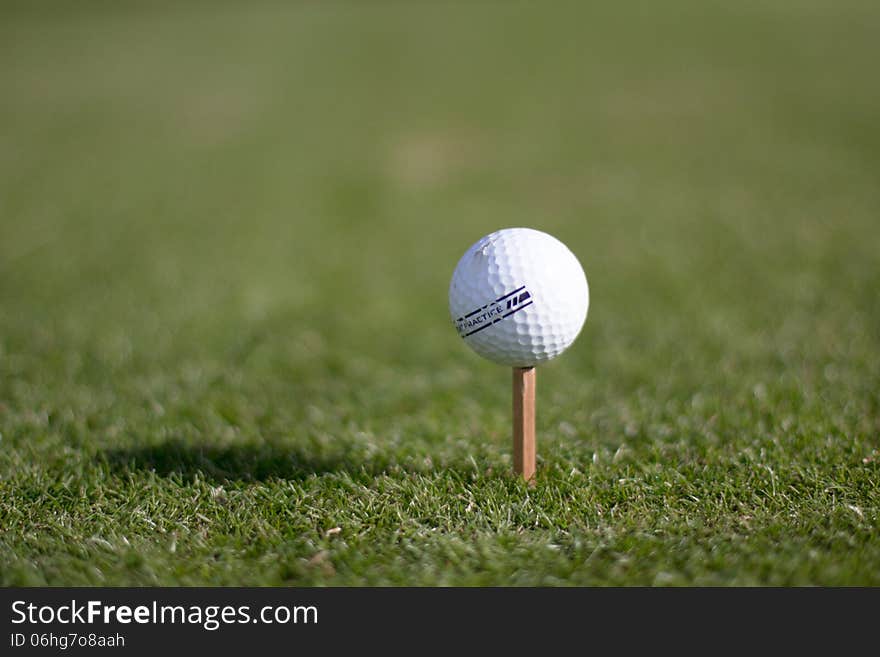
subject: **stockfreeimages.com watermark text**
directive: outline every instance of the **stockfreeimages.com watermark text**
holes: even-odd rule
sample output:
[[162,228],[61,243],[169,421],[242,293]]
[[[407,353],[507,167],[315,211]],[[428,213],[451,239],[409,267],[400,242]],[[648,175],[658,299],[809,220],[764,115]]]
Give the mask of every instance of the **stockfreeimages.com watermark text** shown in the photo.
[[157,601],[139,605],[111,605],[98,600],[81,601],[72,600],[68,603],[39,605],[20,600],[12,602],[12,625],[70,625],[121,624],[161,625],[166,624],[199,626],[208,631],[215,631],[225,625],[244,624],[318,624],[318,609],[312,605],[305,606],[268,605],[253,609],[250,605],[175,605],[161,604]]

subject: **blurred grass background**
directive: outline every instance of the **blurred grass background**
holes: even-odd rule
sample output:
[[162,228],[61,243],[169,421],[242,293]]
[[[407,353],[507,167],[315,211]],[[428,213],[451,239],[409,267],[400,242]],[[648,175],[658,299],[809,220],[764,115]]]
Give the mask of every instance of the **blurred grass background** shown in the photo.
[[[879,584],[880,350],[880,88],[873,65],[880,59],[880,6],[857,0],[729,3],[679,0],[666,3],[485,2],[5,3],[0,10],[0,555],[2,584],[526,584]],[[481,235],[505,226],[529,226],[555,234],[578,255],[590,280],[592,303],[585,329],[570,351],[538,372],[539,486],[530,491],[505,474],[509,469],[509,373],[467,351],[451,326],[445,301],[451,271],[463,251]]]

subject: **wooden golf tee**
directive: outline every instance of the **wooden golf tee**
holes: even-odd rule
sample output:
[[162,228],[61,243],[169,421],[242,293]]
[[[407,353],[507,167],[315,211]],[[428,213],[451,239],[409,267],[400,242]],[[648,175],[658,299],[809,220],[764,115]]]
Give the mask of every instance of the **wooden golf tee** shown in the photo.
[[513,367],[513,424],[514,472],[528,482],[533,483],[536,467],[535,408],[535,396],[536,374],[534,367],[521,368]]

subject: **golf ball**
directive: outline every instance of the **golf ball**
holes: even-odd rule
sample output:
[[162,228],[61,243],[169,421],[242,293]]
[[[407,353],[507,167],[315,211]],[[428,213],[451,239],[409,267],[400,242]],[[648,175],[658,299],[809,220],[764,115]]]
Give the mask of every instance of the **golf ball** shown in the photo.
[[489,234],[474,243],[461,258],[453,273],[449,291],[449,310],[457,332],[476,353],[496,363],[517,367],[531,367],[556,357],[568,348],[579,334],[586,319],[589,303],[589,290],[586,276],[577,258],[562,242],[547,233],[527,228],[507,228]]

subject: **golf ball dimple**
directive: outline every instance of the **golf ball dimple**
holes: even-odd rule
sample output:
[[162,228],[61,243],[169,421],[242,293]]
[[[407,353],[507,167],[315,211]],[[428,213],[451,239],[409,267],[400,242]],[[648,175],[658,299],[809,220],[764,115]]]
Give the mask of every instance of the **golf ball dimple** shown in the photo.
[[560,241],[547,233],[527,228],[507,228],[486,235],[468,249],[455,268],[449,290],[449,307],[452,320],[459,334],[476,353],[496,363],[517,367],[530,367],[558,356],[572,344],[582,329],[589,307],[589,288],[583,269],[574,254]]

